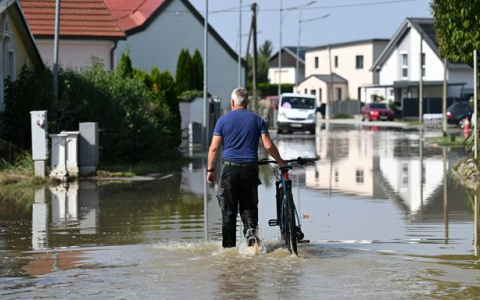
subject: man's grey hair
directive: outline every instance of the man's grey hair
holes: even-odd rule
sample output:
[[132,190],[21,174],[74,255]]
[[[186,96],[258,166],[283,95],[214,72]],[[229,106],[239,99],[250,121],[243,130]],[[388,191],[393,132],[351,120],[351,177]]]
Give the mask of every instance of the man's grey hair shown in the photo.
[[232,93],[231,98],[234,102],[234,105],[239,106],[247,106],[249,101],[249,97],[248,92],[245,88],[241,87],[234,89]]

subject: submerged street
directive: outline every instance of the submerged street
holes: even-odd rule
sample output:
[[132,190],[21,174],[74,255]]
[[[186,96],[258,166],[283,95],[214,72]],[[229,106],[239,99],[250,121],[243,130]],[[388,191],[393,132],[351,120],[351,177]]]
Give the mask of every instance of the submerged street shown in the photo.
[[6,299],[43,298],[102,298],[223,299],[227,298],[286,299],[301,297],[308,299],[369,298],[379,299],[430,298],[475,298],[480,296],[479,237],[479,205],[475,192],[467,190],[456,182],[449,171],[457,160],[465,155],[463,149],[430,145],[426,139],[441,133],[395,128],[327,124],[326,128],[317,131],[315,136],[301,133],[273,136],[283,158],[321,157],[315,164],[293,170],[290,177],[294,184],[294,196],[305,237],[311,243],[298,245],[299,258],[292,258],[279,239],[278,227],[268,227],[268,220],[275,218],[275,180],[272,170],[267,166],[261,167],[260,174],[262,184],[259,188],[259,226],[267,247],[265,255],[253,256],[238,235],[236,249],[223,250],[221,246],[221,215],[216,198],[216,187],[205,184],[205,159],[199,159],[179,170],[150,181],[78,181],[65,186],[11,192],[10,199],[0,203],[0,297]]

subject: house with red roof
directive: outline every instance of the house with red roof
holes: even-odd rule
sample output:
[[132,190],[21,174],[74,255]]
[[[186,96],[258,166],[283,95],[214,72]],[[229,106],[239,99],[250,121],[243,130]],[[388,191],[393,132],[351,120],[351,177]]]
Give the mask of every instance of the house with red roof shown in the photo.
[[34,69],[40,69],[44,68],[42,60],[34,39],[27,23],[23,12],[20,6],[16,0],[0,1],[0,111],[4,109],[4,80],[9,77],[15,81],[18,72],[25,64]]
[[[105,69],[113,69],[114,64],[113,53],[118,41],[125,39],[125,33],[118,25],[105,4],[103,0],[62,0],[60,10],[59,55],[59,64],[64,68],[82,69],[91,65],[92,56],[100,59],[104,65]],[[55,13],[56,0],[19,0],[27,21],[31,29],[44,62],[48,65],[53,65],[54,55]]]
[[[168,70],[174,76],[179,55],[182,49],[188,49],[192,55],[197,48],[204,58],[204,18],[188,0],[104,0],[107,6],[119,26],[126,34],[126,39],[118,42],[117,46],[114,50],[114,59],[116,63],[124,52],[129,51],[133,66],[148,72],[156,65],[161,71]],[[208,89],[209,93],[221,99],[221,107],[226,110],[229,106],[231,91],[238,86],[238,55],[211,26],[208,26]],[[243,76],[246,69],[242,68]]]

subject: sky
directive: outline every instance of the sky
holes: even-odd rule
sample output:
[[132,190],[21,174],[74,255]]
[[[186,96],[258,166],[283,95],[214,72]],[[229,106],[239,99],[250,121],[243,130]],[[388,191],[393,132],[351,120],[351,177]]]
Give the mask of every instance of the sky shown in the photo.
[[[252,17],[251,4],[257,2],[257,43],[259,48],[267,39],[273,43],[273,54],[278,51],[280,44],[280,10],[282,6],[282,46],[298,46],[299,21],[312,20],[307,22],[301,22],[300,45],[309,47],[375,38],[390,39],[406,17],[432,17],[430,6],[430,0],[288,0],[208,0],[209,23],[235,51],[239,52],[239,23],[240,17],[239,8],[241,2],[242,28],[241,50],[244,56]],[[205,16],[206,6],[206,0],[189,0],[203,16]]]

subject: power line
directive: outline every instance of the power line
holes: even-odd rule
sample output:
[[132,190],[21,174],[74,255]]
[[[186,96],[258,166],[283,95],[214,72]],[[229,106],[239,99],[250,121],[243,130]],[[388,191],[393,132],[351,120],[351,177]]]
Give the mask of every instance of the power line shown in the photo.
[[[327,5],[319,6],[299,7],[283,8],[282,11],[297,11],[325,9],[344,8],[363,7],[370,6],[383,5],[413,2],[428,1],[426,0],[387,0],[389,1],[367,2],[351,4],[345,4]],[[240,10],[238,6],[237,7],[215,10],[209,10],[209,15],[223,13],[238,13]],[[162,13],[182,13],[191,12],[188,10],[179,10],[167,9]],[[264,9],[258,9],[264,12],[277,12],[281,10],[278,8],[268,8]],[[243,5],[241,11],[244,12],[250,12],[249,5]],[[131,10],[123,9],[116,9],[116,11],[120,11],[125,12]],[[206,12],[201,10],[196,10],[203,15]]]
[[[411,2],[426,1],[424,0],[389,0],[391,1],[369,2],[360,3],[352,4],[345,4],[329,5],[319,6],[301,7],[285,8],[284,11],[287,10],[303,10],[322,9],[343,8],[347,8],[365,6],[383,5],[388,4],[395,4],[400,3]],[[280,10],[276,8],[272,8],[274,9],[263,9],[263,11],[273,12],[278,11]]]

